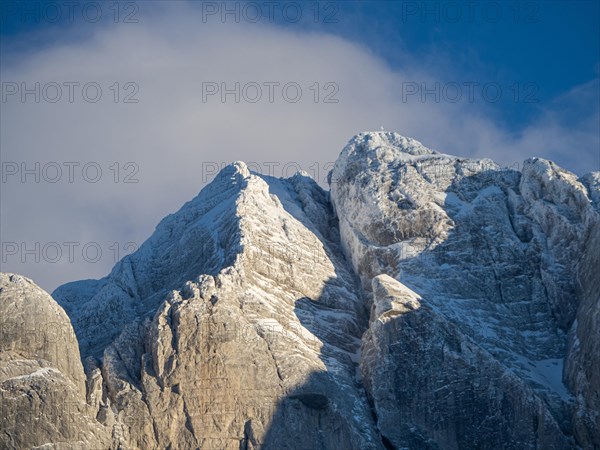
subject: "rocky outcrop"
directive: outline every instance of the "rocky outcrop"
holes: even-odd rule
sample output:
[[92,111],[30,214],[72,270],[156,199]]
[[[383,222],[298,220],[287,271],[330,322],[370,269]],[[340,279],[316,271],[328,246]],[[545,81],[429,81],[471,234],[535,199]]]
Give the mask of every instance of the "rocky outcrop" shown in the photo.
[[[469,160],[439,153],[397,133],[360,133],[347,144],[331,172],[329,194],[302,172],[286,180],[254,174],[240,161],[225,168],[199,195],[162,221],[139,250],[118,262],[106,278],[68,283],[52,294],[68,315],[45,293],[18,275],[1,278],[2,348],[0,371],[2,394],[2,445],[11,448],[212,449],[467,449],[471,448],[554,449],[599,447],[599,336],[600,174],[579,178],[544,159],[527,160],[522,171],[501,168],[489,160]],[[59,324],[64,335],[57,341],[51,324]],[[75,405],[65,413],[64,402]],[[33,422],[37,432],[27,433]]]
[[[68,310],[86,350],[84,355],[91,359],[89,376],[96,381],[99,373],[103,382],[93,381],[94,397],[106,399],[98,403],[99,416],[105,425],[113,427],[121,445],[126,448],[246,448],[277,449],[293,448],[354,449],[382,448],[363,388],[356,377],[361,336],[367,324],[367,313],[358,282],[340,251],[338,234],[326,193],[303,173],[284,181],[251,174],[243,163],[237,163],[224,170],[198,197],[161,222],[153,236],[134,254],[122,260],[105,280],[70,284],[57,290],[54,295]],[[114,338],[113,324],[121,332]]]
[[373,311],[371,325],[364,339],[361,369],[378,418],[378,426],[382,436],[396,448],[445,449],[477,448],[482,449],[520,449],[525,448],[548,449],[570,449],[569,440],[563,433],[544,402],[521,380],[436,311],[415,293],[388,275],[379,275],[373,279]]
[[[597,238],[599,218],[592,187],[597,176],[590,175],[580,182],[577,177],[546,160],[526,160],[522,172],[501,168],[488,160],[465,160],[429,150],[416,141],[391,133],[364,133],[353,138],[341,154],[330,177],[332,202],[338,215],[343,246],[373,303],[370,328],[365,336],[361,365],[382,431],[394,445],[420,445],[444,448],[498,448],[500,441],[503,448],[567,448],[575,443],[588,448],[600,432],[594,405],[575,400],[569,387],[577,385],[586,399],[594,399],[595,356],[591,356],[598,344],[597,311],[599,299],[594,259],[600,250]],[[380,275],[387,274],[427,305],[381,325]],[[486,428],[491,438],[477,445],[460,440],[470,435],[475,443],[477,427]],[[567,349],[567,332],[574,327],[579,329],[584,346],[578,345],[574,330]],[[401,420],[410,430],[382,430]],[[471,413],[499,419],[483,425]],[[511,411],[523,420],[510,424],[511,417],[502,417],[504,411]],[[417,414],[414,409],[420,404],[429,404],[429,413]],[[386,396],[380,390],[381,384],[390,387],[392,393]],[[484,386],[483,391],[473,391],[468,385]],[[501,407],[500,413],[480,409]],[[398,314],[393,307],[384,316]],[[583,352],[591,359],[584,366]],[[578,325],[581,313],[586,325]],[[410,348],[416,361],[410,361]],[[514,435],[503,435],[508,428]]]
[[0,416],[1,425],[0,447],[8,449],[43,448],[78,449],[111,447],[110,430],[106,429],[97,422],[92,409],[86,404],[85,389],[85,377],[74,332],[67,316],[51,297],[31,281],[21,276],[1,273],[0,278]]
[[576,318],[569,333],[568,348],[565,370],[565,380],[576,398],[576,403],[573,414],[574,432],[583,448],[600,448],[600,369],[600,294],[600,273],[598,269],[600,265],[600,225],[596,224],[591,230],[589,241],[578,266],[579,291],[581,299]]

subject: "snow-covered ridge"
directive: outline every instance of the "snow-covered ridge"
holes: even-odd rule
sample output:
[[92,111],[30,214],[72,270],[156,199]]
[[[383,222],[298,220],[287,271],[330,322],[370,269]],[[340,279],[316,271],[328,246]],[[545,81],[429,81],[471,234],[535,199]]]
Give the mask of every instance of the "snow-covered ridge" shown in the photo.
[[[154,424],[148,430],[163,430],[148,438],[145,426],[131,428],[126,432],[140,439],[150,439],[149,447],[225,446],[226,433],[220,444],[206,439],[201,431],[211,427],[210,416],[201,415],[207,399],[198,397],[200,392],[215,392],[227,398],[228,411],[272,399],[261,407],[254,434],[279,449],[287,441],[294,423],[281,422],[286,407],[296,411],[298,398],[306,409],[298,413],[306,418],[299,422],[304,431],[298,438],[306,448],[314,448],[320,438],[317,430],[311,429],[312,411],[330,405],[329,421],[334,429],[344,429],[345,437],[337,442],[345,448],[378,448],[365,394],[355,382],[360,337],[368,322],[358,283],[339,248],[339,237],[326,192],[302,172],[283,180],[250,173],[244,163],[238,162],[226,167],[198,196],[178,211],[162,220],[154,233],[138,251],[119,261],[109,276],[99,281],[85,281],[64,286],[53,293],[72,317],[85,353],[88,356],[88,373],[100,373],[109,391],[95,397],[108,397],[116,409],[126,415],[145,415],[157,402],[176,402],[177,396],[166,387],[176,385],[176,391],[186,393],[186,407],[173,413],[182,417],[180,428],[174,427],[162,414],[151,414],[145,421]],[[236,434],[248,427],[247,412],[237,411],[233,425]],[[272,419],[261,408],[282,401],[281,411]],[[269,434],[266,426],[273,421],[280,422]],[[352,419],[334,411],[353,411]],[[153,398],[154,386],[159,385],[161,394]],[[217,354],[207,361],[209,347]],[[119,442],[131,442],[132,438],[125,435]],[[258,391],[248,398],[247,390]],[[99,403],[100,412],[108,405]]]
[[239,216],[237,209],[238,198],[249,188],[250,174],[244,163],[237,162],[224,168],[213,181],[192,200],[183,205],[178,211],[164,218],[157,226],[155,231],[140,247],[137,251],[125,257],[116,264],[108,276],[100,280],[86,280],[66,284],[54,290],[53,295],[65,309],[72,319],[84,355],[100,355],[128,323],[153,315],[169,290],[179,288],[187,281],[196,279],[203,274],[215,275],[225,268],[233,264],[238,254],[241,243]]
[[[371,280],[381,274],[390,275],[422,298],[421,302],[450,324],[466,342],[476,343],[491,358],[513,373],[549,406],[548,414],[556,421],[551,435],[560,436],[559,427],[568,435],[586,413],[573,413],[571,390],[565,385],[564,362],[573,356],[567,348],[567,334],[573,335],[578,326],[575,320],[584,298],[579,289],[578,273],[588,266],[580,259],[588,252],[600,253],[598,242],[597,176],[593,173],[581,178],[544,159],[533,158],[524,162],[522,171],[501,168],[489,160],[471,160],[440,154],[392,133],[372,132],[358,135],[345,147],[331,174],[331,199],[339,218],[343,247],[367,291],[371,291]],[[433,425],[418,421],[412,425],[434,439],[428,428]],[[396,445],[423,445],[397,436]],[[368,351],[386,353],[371,342]],[[405,391],[397,402],[408,402]],[[457,442],[437,441],[453,447]],[[400,334],[385,339],[402,339]],[[577,437],[585,440],[587,431]],[[588,373],[583,378],[598,378]],[[474,420],[465,416],[465,423]]]
[[[154,233],[136,252],[122,259],[104,279],[68,283],[52,294],[71,318],[85,363],[87,412],[81,417],[95,417],[91,432],[112,439],[111,448],[286,448],[361,449],[408,448],[461,448],[556,449],[600,446],[598,420],[600,381],[597,369],[600,321],[598,259],[600,254],[599,173],[579,178],[549,161],[533,158],[524,162],[522,171],[500,167],[490,160],[461,158],[432,150],[413,139],[390,132],[364,132],[350,139],[330,173],[330,193],[323,190],[304,172],[283,180],[252,173],[242,161],[227,166],[193,199],[158,224]],[[7,367],[0,358],[0,373],[8,374],[2,389],[14,389],[14,384],[61,377],[47,362],[24,361],[11,353]],[[84,378],[80,368],[72,371],[76,380]]]

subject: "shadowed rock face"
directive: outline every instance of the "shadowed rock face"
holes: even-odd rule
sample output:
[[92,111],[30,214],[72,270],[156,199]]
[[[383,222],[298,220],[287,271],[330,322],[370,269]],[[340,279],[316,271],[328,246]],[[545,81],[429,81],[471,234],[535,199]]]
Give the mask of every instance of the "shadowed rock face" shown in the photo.
[[380,431],[396,448],[436,448],[451,449],[474,448],[528,448],[555,449],[570,448],[569,441],[544,403],[525,382],[516,376],[429,306],[416,294],[394,279],[385,274],[373,278],[373,300],[375,308],[371,326],[364,339],[361,367],[367,388],[374,404]]
[[[9,449],[61,442],[56,448],[191,449],[330,449],[471,448],[556,449],[598,446],[598,344],[599,240],[598,176],[594,173],[580,180],[546,160],[528,160],[521,171],[501,169],[489,160],[467,160],[441,154],[398,134],[381,132],[356,135],[345,148],[330,175],[331,193],[325,192],[303,173],[284,180],[251,174],[242,162],[227,167],[194,199],[160,222],[152,236],[133,254],[120,261],[106,278],[69,283],[52,294],[70,317],[77,339],[64,312],[48,295],[20,277],[2,277],[2,317],[14,317],[10,335],[2,336],[1,370],[4,442]],[[29,330],[58,321],[69,331],[58,344],[45,333],[41,345],[24,340]],[[72,422],[54,407],[57,392],[66,392],[78,409]],[[26,433],[33,419],[17,420],[18,411],[30,411],[47,421],[33,439]]]
[[600,252],[597,251],[600,246],[600,227],[596,224],[591,230],[589,245],[585,250],[578,266],[578,278],[580,285],[581,302],[577,312],[576,320],[572,324],[569,334],[565,371],[565,381],[576,398],[576,404],[573,411],[574,432],[581,442],[592,448],[600,448],[600,337],[600,303],[599,299],[600,287],[600,277],[598,267],[600,267]]

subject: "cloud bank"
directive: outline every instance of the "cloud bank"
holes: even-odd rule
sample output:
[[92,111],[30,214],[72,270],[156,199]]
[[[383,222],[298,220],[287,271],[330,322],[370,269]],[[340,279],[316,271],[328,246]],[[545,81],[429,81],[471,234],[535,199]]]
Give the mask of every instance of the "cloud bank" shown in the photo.
[[[5,44],[1,74],[3,89],[1,140],[3,171],[1,209],[2,270],[24,273],[49,291],[68,280],[104,276],[119,258],[147,239],[158,221],[195,195],[222,165],[238,159],[275,176],[288,176],[301,167],[324,185],[327,172],[344,144],[357,132],[383,127],[416,138],[431,148],[466,157],[489,157],[504,165],[519,166],[527,156],[546,157],[579,174],[600,169],[598,79],[576,87],[549,104],[540,104],[537,119],[517,129],[508,129],[494,120],[493,92],[474,91],[471,102],[463,79],[455,81],[462,89],[461,99],[455,102],[457,88],[439,80],[430,70],[430,63],[420,66],[415,55],[407,54],[410,68],[392,68],[361,45],[324,32],[299,31],[270,24],[203,22],[200,9],[181,4],[167,8],[152,7],[135,23],[120,23],[85,33],[72,29],[40,50],[31,49],[17,57]],[[440,82],[439,98],[434,94],[422,95],[421,86],[431,87]],[[33,92],[23,95],[23,86]]]

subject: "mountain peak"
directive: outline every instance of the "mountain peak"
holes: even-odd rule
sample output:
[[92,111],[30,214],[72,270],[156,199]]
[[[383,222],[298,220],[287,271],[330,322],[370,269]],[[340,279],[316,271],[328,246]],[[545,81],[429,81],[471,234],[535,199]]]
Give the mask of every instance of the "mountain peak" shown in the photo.
[[414,156],[436,154],[436,151],[428,148],[416,139],[404,136],[396,132],[384,131],[370,131],[357,134],[351,139],[348,145],[360,149],[365,152],[384,150],[392,153],[387,156],[398,156],[402,153]]
[[231,167],[235,173],[239,174],[245,178],[246,178],[250,176],[250,171],[247,166],[245,162],[239,160],[234,162],[228,167]]
[[245,162],[241,161],[236,161],[229,164],[222,168],[217,174],[214,179],[209,185],[209,186],[214,183],[218,184],[224,182],[228,184],[232,181],[236,184],[238,184],[234,182],[242,181],[248,179],[252,175],[250,171]]
[[[70,317],[83,356],[94,417],[120,440],[112,448],[284,448],[293,442],[296,448],[350,449],[417,448],[572,448],[575,441],[583,448],[600,447],[595,419],[598,408],[598,311],[600,224],[598,205],[600,177],[592,175],[582,179],[543,159],[528,160],[521,171],[501,168],[489,160],[474,160],[437,153],[414,139],[384,130],[357,134],[345,146],[330,175],[330,193],[301,171],[286,180],[254,173],[240,160],[225,166],[197,196],[160,222],[152,236],[135,252],[122,259],[105,279],[74,282],[56,289],[54,297]],[[14,296],[0,286],[8,308]],[[431,405],[437,414],[422,413],[421,405]]]

